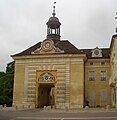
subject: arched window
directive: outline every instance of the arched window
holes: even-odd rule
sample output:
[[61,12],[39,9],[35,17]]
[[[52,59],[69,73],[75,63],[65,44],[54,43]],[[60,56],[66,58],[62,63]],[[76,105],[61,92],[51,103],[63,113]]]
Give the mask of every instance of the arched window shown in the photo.
[[39,78],[39,81],[42,82],[54,82],[55,81],[55,77],[50,73],[46,72],[46,73],[41,74]]

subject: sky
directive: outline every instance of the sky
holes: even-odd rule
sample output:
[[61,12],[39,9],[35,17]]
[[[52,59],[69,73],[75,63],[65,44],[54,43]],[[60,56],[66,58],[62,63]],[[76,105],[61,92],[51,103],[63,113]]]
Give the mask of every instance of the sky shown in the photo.
[[[85,48],[87,49],[90,48],[92,49],[98,46],[100,48],[105,48],[110,47],[110,46],[112,35],[116,34],[115,29],[117,26],[117,21],[115,20],[117,9],[117,0],[56,0],[56,15],[59,19],[62,25],[61,26],[61,39],[64,40],[68,40],[78,48],[80,49]],[[0,71],[5,71],[7,63],[8,63],[14,60],[10,57],[10,56],[20,52],[26,49],[39,42],[41,42],[45,39],[46,39],[47,32],[47,28],[46,24],[48,20],[52,15],[52,8],[54,0],[0,0]]]

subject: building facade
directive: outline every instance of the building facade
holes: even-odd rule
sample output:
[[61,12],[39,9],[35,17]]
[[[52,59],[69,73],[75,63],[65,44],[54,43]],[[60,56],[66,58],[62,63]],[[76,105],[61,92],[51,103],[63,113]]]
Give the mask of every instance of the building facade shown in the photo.
[[60,40],[60,26],[61,24],[56,16],[55,11],[53,11],[52,17],[50,17],[47,23],[47,38],[41,42],[40,42],[18,54],[12,55],[12,57],[15,61],[15,70],[14,85],[13,102],[13,106],[21,107],[25,107],[25,108],[29,107],[33,108],[37,107],[52,106],[63,109],[67,107],[68,109],[77,108],[82,108],[86,105],[86,101],[88,101],[88,105],[92,107],[103,107],[111,103],[111,98],[109,82],[110,74],[110,49],[108,48],[101,49],[97,47],[93,49],[78,49],[67,40]]
[[110,59],[111,69],[110,67],[111,71],[111,75],[109,83],[111,87],[111,91],[112,95],[111,96],[112,100],[111,98],[112,102],[112,106],[117,108],[117,35],[113,35],[111,42],[110,51]]
[[[111,93],[109,85],[110,71],[110,61],[109,56],[108,52],[109,54],[109,49],[102,49],[96,48],[92,50],[90,50],[88,51],[92,51],[92,55],[88,57],[87,63],[86,61],[85,64],[85,99],[88,99],[89,101],[89,106],[92,107],[103,107],[107,105],[110,105],[111,104],[110,99]],[[95,55],[96,52],[96,57]]]

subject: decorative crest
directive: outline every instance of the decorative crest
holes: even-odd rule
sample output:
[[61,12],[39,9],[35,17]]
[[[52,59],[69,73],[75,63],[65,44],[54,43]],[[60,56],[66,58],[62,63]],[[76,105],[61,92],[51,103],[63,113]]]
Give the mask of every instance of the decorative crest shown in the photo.
[[55,12],[55,9],[56,1],[54,0],[53,9],[53,13],[52,14],[54,18],[56,14]]
[[49,39],[45,39],[41,44],[41,46],[34,51],[30,53],[33,54],[54,54],[57,53],[55,54],[60,53],[64,53],[64,50],[59,49],[59,48],[54,46],[54,44],[53,40]]

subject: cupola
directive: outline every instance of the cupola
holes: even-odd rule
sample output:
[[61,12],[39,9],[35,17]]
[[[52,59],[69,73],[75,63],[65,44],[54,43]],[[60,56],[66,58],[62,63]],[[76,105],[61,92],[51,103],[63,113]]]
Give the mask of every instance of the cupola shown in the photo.
[[56,16],[55,10],[55,6],[56,2],[54,2],[53,10],[52,17],[50,17],[47,23],[47,38],[50,39],[54,40],[55,41],[59,41],[61,36],[60,35],[60,27],[61,23],[60,23],[58,18],[54,16]]

